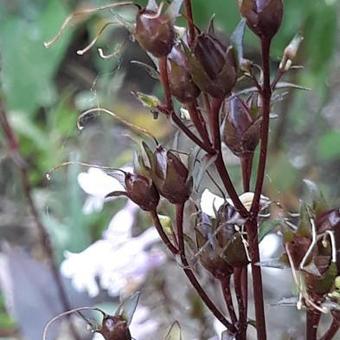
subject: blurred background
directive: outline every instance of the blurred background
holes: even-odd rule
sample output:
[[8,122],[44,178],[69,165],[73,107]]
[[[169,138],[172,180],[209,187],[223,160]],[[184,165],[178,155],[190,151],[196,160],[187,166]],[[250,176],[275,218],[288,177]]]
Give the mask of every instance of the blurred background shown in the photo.
[[[125,125],[105,114],[88,117],[80,130],[76,125],[81,112],[94,107],[106,107],[124,119],[148,130],[164,143],[172,143],[175,129],[162,116],[157,119],[138,102],[132,91],[140,91],[161,97],[162,93],[158,82],[151,78],[135,61],[153,64],[123,28],[112,24],[101,36],[94,47],[82,55],[76,53],[88,45],[104,24],[117,19],[112,10],[102,11],[90,17],[78,17],[51,48],[46,49],[43,43],[55,35],[64,20],[73,10],[105,5],[109,1],[57,0],[1,0],[0,5],[0,99],[4,104],[9,120],[19,139],[21,152],[27,162],[33,197],[39,210],[40,217],[51,238],[56,263],[60,266],[65,286],[73,307],[99,305],[108,312],[116,308],[121,299],[141,289],[141,300],[135,316],[135,339],[160,339],[174,320],[178,319],[188,339],[211,339],[217,334],[210,316],[206,317],[195,295],[186,287],[184,278],[175,262],[166,258],[165,253],[148,229],[152,221],[123,198],[103,205],[103,192],[117,184],[101,171],[82,166],[78,162],[113,167],[131,166],[134,151],[138,146],[138,138]],[[271,151],[266,179],[266,195],[294,211],[298,208],[304,177],[318,183],[333,207],[340,207],[340,56],[339,24],[340,4],[337,0],[286,0],[284,21],[272,49],[272,67],[278,65],[285,47],[298,31],[305,37],[296,62],[305,68],[290,73],[286,80],[311,89],[311,91],[291,91],[284,93],[284,100],[276,105],[270,133]],[[30,214],[22,191],[20,175],[11,159],[1,130],[0,135],[0,230],[1,245],[0,266],[0,339],[40,340],[44,324],[63,309],[35,224]],[[269,271],[265,277],[270,333],[278,339],[300,339],[302,315],[293,308],[272,307],[268,305],[294,293],[289,272]],[[236,1],[222,0],[193,0],[194,16],[202,30],[215,12],[217,28],[226,34],[231,33],[240,19]],[[246,57],[260,61],[258,42],[252,33],[246,32]],[[67,324],[50,328],[50,339],[70,339]],[[229,168],[240,190],[239,164],[231,158]],[[79,317],[76,322],[84,339],[93,337]],[[134,9],[125,9],[118,12],[124,20],[133,21]],[[106,55],[113,54],[110,59],[99,57],[98,48]],[[168,215],[167,207],[162,205],[161,211]],[[50,171],[65,162],[71,163]],[[208,276],[204,284],[211,284]],[[122,233],[123,241],[117,241]],[[213,286],[210,293],[216,294]]]

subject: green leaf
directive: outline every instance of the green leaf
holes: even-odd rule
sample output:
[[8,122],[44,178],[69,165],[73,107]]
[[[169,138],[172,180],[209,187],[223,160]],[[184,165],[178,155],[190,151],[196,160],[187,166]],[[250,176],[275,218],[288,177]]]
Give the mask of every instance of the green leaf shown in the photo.
[[339,148],[335,146],[340,145],[340,131],[331,131],[322,136],[318,142],[317,149],[317,154],[320,159],[325,161],[329,161],[334,160],[340,156],[340,148]]
[[277,226],[281,226],[282,225],[282,221],[278,219],[273,219],[275,220],[267,220],[263,222],[262,223],[259,228],[258,233],[258,237],[259,243],[263,240],[265,236],[272,232]]
[[327,202],[325,199],[323,194],[319,188],[315,183],[310,180],[306,179],[303,180],[306,189],[305,194],[305,199],[308,204],[312,207],[314,213],[318,216],[323,213],[329,209]]
[[50,106],[56,99],[56,91],[53,81],[56,72],[63,57],[69,41],[69,34],[55,46],[48,50],[44,47],[43,42],[56,31],[67,13],[61,1],[57,0],[52,0],[47,2],[42,11],[35,20],[29,21],[23,18],[7,15],[0,23],[0,45],[2,61],[2,72],[3,90],[6,97],[6,103],[9,110],[14,110],[26,112],[30,114],[35,112],[40,107]]
[[246,21],[243,17],[232,34],[230,39],[231,39],[232,44],[236,52],[238,63],[240,65],[244,55],[243,46],[243,41],[245,30],[246,25]]
[[161,104],[160,100],[156,97],[152,95],[148,95],[138,91],[133,91],[132,93],[135,95],[138,100],[142,103],[144,107],[148,108],[151,110],[156,110],[159,105]]
[[180,324],[176,321],[175,321],[170,328],[170,329],[166,336],[165,336],[164,340],[182,340],[182,334]]

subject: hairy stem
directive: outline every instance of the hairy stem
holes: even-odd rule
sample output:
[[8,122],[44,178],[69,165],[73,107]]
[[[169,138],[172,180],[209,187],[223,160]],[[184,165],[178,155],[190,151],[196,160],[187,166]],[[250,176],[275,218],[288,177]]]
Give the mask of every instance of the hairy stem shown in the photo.
[[260,200],[264,182],[268,148],[269,127],[271,103],[271,97],[272,93],[270,81],[270,50],[271,40],[262,37],[261,42],[263,77],[263,84],[261,93],[262,101],[262,114],[260,151],[255,190],[254,197],[251,209],[251,217],[246,224],[251,260],[253,280],[253,285],[255,308],[257,332],[259,340],[266,340],[266,327],[264,306],[262,280],[261,267],[256,265],[260,260],[258,238],[258,214],[260,210]]
[[192,285],[196,290],[198,294],[202,300],[205,304],[215,316],[230,332],[235,333],[236,329],[234,325],[227,320],[223,315],[217,308],[214,303],[209,297],[205,291],[196,278],[196,277],[192,271],[186,257],[184,239],[183,226],[184,204],[177,204],[176,207],[176,221],[177,233],[180,255],[184,271],[187,277]]
[[241,163],[242,174],[243,184],[243,188],[244,192],[249,192],[250,190],[250,183],[252,171],[253,155],[252,153],[251,153],[243,155],[240,159]]
[[306,312],[306,339],[311,340],[317,340],[317,333],[318,327],[320,320],[321,316],[321,312],[313,309],[313,310],[308,309]]
[[204,119],[200,111],[197,107],[197,102],[194,102],[187,105],[188,111],[191,119],[196,128],[200,135],[204,143],[210,146],[211,149],[211,145],[209,136]]
[[[54,252],[52,246],[51,240],[45,226],[42,223],[32,195],[32,188],[27,170],[26,163],[20,153],[19,144],[15,134],[10,124],[6,114],[3,102],[0,102],[0,124],[7,142],[10,152],[10,154],[20,174],[22,189],[35,224],[38,234],[40,244],[48,260],[51,272],[54,279],[59,297],[63,307],[63,312],[67,312],[71,307],[59,270],[54,260]],[[69,327],[74,339],[81,340],[69,316]]]
[[185,0],[185,6],[186,16],[188,24],[189,36],[189,46],[191,47],[195,39],[195,28],[193,19],[192,6],[191,0]]
[[232,322],[235,326],[238,322],[237,317],[235,311],[231,293],[230,284],[230,276],[220,280],[222,290],[224,299],[230,316]]
[[246,340],[247,324],[247,305],[248,301],[247,286],[247,281],[244,280],[244,273],[248,274],[247,273],[247,266],[242,267],[236,267],[234,270],[234,282],[236,298],[238,303],[239,315],[239,340]]
[[333,317],[332,323],[331,324],[329,328],[326,332],[321,338],[320,340],[332,340],[334,338],[340,327],[340,323]]

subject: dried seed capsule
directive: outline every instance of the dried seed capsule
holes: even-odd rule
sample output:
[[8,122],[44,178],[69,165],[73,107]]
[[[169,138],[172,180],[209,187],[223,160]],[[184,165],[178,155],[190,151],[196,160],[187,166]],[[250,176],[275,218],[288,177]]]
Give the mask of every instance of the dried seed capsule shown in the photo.
[[196,38],[192,50],[187,52],[191,72],[193,80],[202,91],[207,93],[216,98],[223,98],[230,93],[236,82],[237,76],[236,64],[232,47],[227,47],[216,37],[210,33],[201,33]]
[[181,204],[187,201],[191,194],[192,188],[192,178],[189,174],[189,171],[180,158],[170,151],[168,151],[161,146],[158,146],[154,153],[149,149],[147,145],[144,145],[145,150],[148,157],[151,168],[148,170],[153,181],[159,193],[169,201],[174,204]]
[[169,80],[171,92],[176,98],[179,102],[184,103],[189,103],[198,97],[200,93],[199,89],[194,82],[191,76],[187,58],[185,54],[179,45],[174,46],[171,52],[168,57]]
[[128,173],[125,177],[125,184],[127,195],[133,202],[140,206],[140,208],[146,211],[154,211],[157,207],[160,199],[159,194],[152,182],[152,180],[146,177],[139,174]]
[[121,316],[120,315],[116,316],[112,316],[108,315],[103,319],[102,326],[99,332],[104,338],[106,340],[130,340],[132,339],[128,326],[127,321]]
[[141,9],[137,14],[136,20],[135,37],[143,49],[150,53],[158,58],[166,56],[169,54],[174,44],[175,34],[173,25],[172,20],[168,15],[146,9]]
[[238,0],[240,11],[242,16],[246,18],[247,24],[250,29],[261,38],[265,38],[270,39],[276,34],[280,26],[282,21],[283,11],[283,0]]
[[250,112],[251,111],[247,104],[238,97],[234,97],[230,102],[229,109],[224,122],[223,141],[236,156],[241,157],[245,156],[254,152],[259,142],[260,136],[260,127],[261,119],[253,117]]

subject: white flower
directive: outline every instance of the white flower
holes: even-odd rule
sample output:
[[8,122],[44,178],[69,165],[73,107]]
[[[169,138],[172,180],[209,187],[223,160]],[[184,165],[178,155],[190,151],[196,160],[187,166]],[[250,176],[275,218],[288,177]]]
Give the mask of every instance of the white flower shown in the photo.
[[87,172],[83,172],[78,175],[78,182],[80,186],[89,196],[87,199],[83,208],[83,212],[86,214],[90,214],[94,212],[102,210],[106,195],[114,191],[124,191],[124,188],[117,179],[113,177],[106,174],[103,170],[96,168],[89,168]]
[[[157,321],[148,319],[150,318],[150,313],[148,308],[140,305],[138,305],[136,310],[133,316],[131,323],[129,327],[131,334],[134,339],[143,340],[147,340],[152,339],[152,337],[158,329],[159,326]],[[93,338],[93,340],[103,340],[103,337],[97,333]]]
[[[216,195],[212,193],[209,189],[205,189],[201,197],[201,201],[200,203],[202,211],[206,214],[212,217],[215,217],[215,213],[225,202],[223,198]],[[239,196],[240,200],[248,211],[250,210],[253,200],[254,196],[254,192],[246,192]],[[270,202],[269,198],[265,196],[261,195],[261,199],[260,202],[261,206],[267,206]],[[233,201],[229,198],[227,198],[226,201],[228,203],[233,206]]]
[[129,200],[125,207],[115,215],[110,224],[108,229],[104,234],[104,238],[94,243],[86,249],[78,254],[67,252],[61,266],[61,270],[64,275],[71,279],[76,289],[82,291],[87,291],[89,295],[93,297],[99,294],[100,288],[107,290],[109,294],[114,296],[121,295],[130,295],[145,279],[149,271],[163,263],[165,260],[165,256],[163,252],[157,249],[150,248],[156,242],[160,240],[157,232],[154,228],[150,228],[137,237],[132,237],[131,231],[137,206]]

